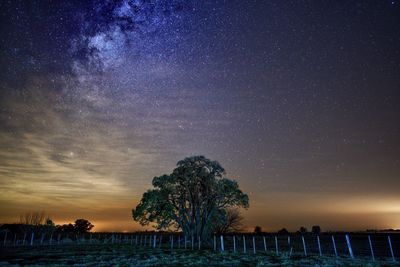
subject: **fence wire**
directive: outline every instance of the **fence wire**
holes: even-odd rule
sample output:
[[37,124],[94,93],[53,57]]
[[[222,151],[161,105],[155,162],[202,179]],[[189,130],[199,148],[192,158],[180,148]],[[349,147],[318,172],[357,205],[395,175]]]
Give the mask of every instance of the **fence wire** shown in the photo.
[[33,232],[15,233],[3,231],[0,235],[1,246],[46,246],[92,244],[126,244],[135,247],[146,247],[154,249],[210,250],[215,252],[248,253],[270,253],[308,256],[313,255],[356,258],[361,257],[369,257],[371,261],[389,259],[396,261],[400,260],[400,233],[394,233],[323,233],[316,235],[311,233],[282,235],[270,234],[234,234],[214,236],[210,239],[202,240],[198,237],[190,236],[185,236],[181,233],[87,233],[83,234],[61,233],[37,233]]

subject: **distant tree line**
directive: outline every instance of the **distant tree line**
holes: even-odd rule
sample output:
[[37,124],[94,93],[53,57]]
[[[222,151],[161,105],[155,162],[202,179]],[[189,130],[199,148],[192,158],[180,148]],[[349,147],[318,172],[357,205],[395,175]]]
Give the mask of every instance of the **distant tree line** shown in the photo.
[[[315,234],[317,235],[321,233],[321,227],[317,225],[313,225],[315,226],[312,226],[312,229],[310,233]],[[304,234],[309,233],[307,228],[303,226],[301,226],[298,231],[295,232],[298,234]],[[283,228],[276,232],[280,235],[285,235],[289,234],[289,231],[285,228]],[[263,233],[261,226],[255,226],[254,231],[254,233],[260,234]]]
[[35,211],[33,212],[28,212],[24,214],[20,215],[19,223],[9,224],[4,224],[0,226],[0,231],[6,231],[14,233],[31,233],[40,234],[63,233],[73,233],[80,234],[89,232],[95,226],[86,219],[77,219],[72,225],[72,223],[60,225],[56,225],[51,218],[42,211]]

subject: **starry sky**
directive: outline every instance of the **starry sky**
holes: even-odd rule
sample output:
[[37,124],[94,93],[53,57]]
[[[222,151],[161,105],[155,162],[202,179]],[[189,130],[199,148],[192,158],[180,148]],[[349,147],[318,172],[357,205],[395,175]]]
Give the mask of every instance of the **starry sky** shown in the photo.
[[178,161],[188,156],[201,154],[222,164],[229,178],[235,179],[250,198],[250,208],[243,212],[248,230],[259,224],[268,232],[285,227],[291,230],[319,224],[323,230],[360,230],[368,228],[400,228],[400,1],[289,1],[270,0],[260,1],[109,0],[65,1],[37,0],[0,1],[0,222],[14,222],[26,211],[45,210],[59,225],[82,217],[90,220],[98,231],[128,231],[142,228],[131,219],[131,209],[136,206],[143,192],[151,187],[151,178],[172,171]]

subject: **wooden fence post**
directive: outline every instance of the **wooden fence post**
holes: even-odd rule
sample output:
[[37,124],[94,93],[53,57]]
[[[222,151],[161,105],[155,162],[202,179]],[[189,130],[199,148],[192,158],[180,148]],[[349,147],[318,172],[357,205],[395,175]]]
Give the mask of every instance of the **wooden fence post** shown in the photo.
[[184,244],[185,242],[184,247],[186,250],[187,248],[187,237],[185,234],[184,239]]
[[393,262],[397,261],[395,259],[395,258],[393,249],[391,239],[389,235],[388,237],[388,241],[391,254]]
[[194,236],[192,232],[191,241],[191,249],[194,250]]
[[333,235],[331,236],[334,250],[335,256],[336,257],[338,257],[338,255],[336,247],[335,239]]
[[171,236],[171,250],[173,250],[174,243],[174,239],[172,234]]
[[216,236],[214,234],[214,251],[216,251]]
[[302,240],[303,248],[304,252],[304,256],[307,256],[307,252],[304,236],[303,235],[301,236]]
[[22,245],[25,245],[25,242],[27,233],[25,232],[24,234],[23,241]]
[[263,237],[264,251],[267,252],[267,249],[266,240],[265,236],[263,236]]
[[317,237],[317,241],[318,245],[319,255],[322,256],[322,252],[321,247],[320,238],[318,234]]
[[3,246],[6,246],[6,243],[8,232],[6,229],[4,239]]
[[50,236],[50,240],[49,241],[50,245],[52,245],[53,233],[53,231]]
[[31,236],[31,240],[30,245],[33,246],[34,237],[34,233],[32,232]]
[[276,254],[278,255],[279,254],[278,241],[277,236],[275,236],[275,240]]
[[253,242],[253,254],[256,254],[256,246],[255,241],[255,237],[254,235],[252,240]]
[[354,256],[353,251],[351,245],[349,236],[346,234],[345,236],[347,245],[348,247],[349,253],[351,258],[354,259]]
[[371,253],[372,261],[375,261],[375,257],[374,250],[372,247],[372,242],[371,237],[372,236],[368,235],[369,250]]
[[247,252],[246,245],[246,240],[244,234],[243,237],[243,252],[246,253]]
[[201,239],[199,235],[198,238],[198,250],[201,250]]
[[234,234],[233,239],[233,248],[235,254],[236,252],[236,239]]
[[224,242],[223,235],[221,235],[220,238],[221,247],[221,251],[224,252]]

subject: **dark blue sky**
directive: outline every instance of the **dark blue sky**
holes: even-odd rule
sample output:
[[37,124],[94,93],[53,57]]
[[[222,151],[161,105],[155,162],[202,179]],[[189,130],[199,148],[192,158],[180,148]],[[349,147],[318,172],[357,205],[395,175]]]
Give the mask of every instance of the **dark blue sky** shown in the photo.
[[[286,226],[293,230],[302,225],[320,224],[324,229],[358,229],[380,227],[400,228],[400,199],[397,192],[400,186],[400,1],[142,1],[124,0],[120,1],[2,1],[0,8],[0,220],[12,221],[21,213],[34,209],[44,209],[60,222],[83,216],[89,217],[99,229],[131,229],[137,226],[130,219],[130,208],[134,207],[154,176],[170,172],[177,161],[187,156],[201,154],[218,161],[226,168],[228,177],[238,180],[243,190],[250,194],[250,209],[245,213],[247,226],[261,225],[268,230]],[[99,201],[111,204],[94,208]],[[77,203],[69,204],[76,196],[81,200]]]

